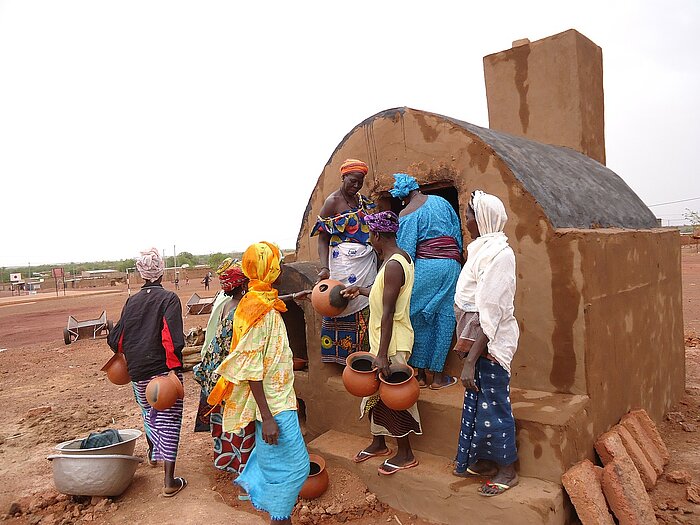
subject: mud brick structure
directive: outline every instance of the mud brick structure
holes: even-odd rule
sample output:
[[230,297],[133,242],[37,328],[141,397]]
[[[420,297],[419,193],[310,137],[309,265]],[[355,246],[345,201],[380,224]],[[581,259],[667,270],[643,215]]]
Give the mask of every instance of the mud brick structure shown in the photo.
[[[320,363],[320,318],[307,302],[284,314],[295,355],[309,359],[308,371],[297,372],[295,383],[309,447],[334,462],[355,470],[384,502],[436,521],[455,524],[472,512],[483,518],[486,512],[500,523],[566,523],[573,511],[563,492],[561,476],[569,467],[586,458],[594,459],[594,439],[619,421],[630,409],[643,408],[657,421],[683,393],[684,371],[679,233],[656,228],[655,217],[622,178],[604,166],[601,50],[575,31],[571,31],[485,58],[490,121],[494,129],[487,129],[452,118],[409,108],[388,109],[370,117],[348,132],[333,152],[320,175],[301,220],[294,263],[288,264],[280,285],[283,294],[311,286],[319,266],[316,239],[308,237],[325,198],[340,186],[339,166],[347,158],[364,159],[370,167],[362,193],[372,196],[383,208],[400,209],[389,193],[395,171],[415,175],[424,192],[445,196],[461,217],[464,245],[470,240],[463,221],[471,191],[478,188],[501,197],[510,218],[505,229],[518,261],[515,312],[521,331],[519,349],[512,364],[511,397],[516,423],[521,485],[489,501],[476,495],[477,482],[451,477],[449,464],[455,455],[463,398],[460,386],[438,391],[423,390],[418,401],[425,435],[411,439],[421,466],[389,477],[376,475],[377,461],[355,465],[350,458],[369,442],[368,422],[359,418],[359,400],[344,391],[340,366]],[[446,371],[458,375],[461,365],[451,354]],[[551,90],[566,94],[565,99],[548,96]],[[624,475],[610,467],[610,479]],[[508,126],[507,112],[520,129]]]

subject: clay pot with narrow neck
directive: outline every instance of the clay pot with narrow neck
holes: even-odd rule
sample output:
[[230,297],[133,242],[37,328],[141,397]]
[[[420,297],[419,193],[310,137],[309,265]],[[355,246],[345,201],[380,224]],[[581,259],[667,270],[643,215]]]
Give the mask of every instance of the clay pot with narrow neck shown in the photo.
[[167,376],[157,376],[150,380],[146,388],[146,398],[148,403],[157,410],[161,411],[172,407],[178,401],[178,389],[174,382]]
[[317,498],[326,492],[329,484],[329,477],[326,468],[325,460],[322,457],[315,454],[309,454],[310,466],[310,472],[308,477],[301,489],[299,496],[303,499],[309,500]]
[[341,314],[347,306],[349,301],[346,297],[342,296],[340,292],[346,288],[340,281],[330,279],[326,279],[318,282],[312,291],[311,298],[312,305],[317,312],[327,317],[335,317]]
[[178,399],[184,399],[184,387],[182,383],[176,374],[172,369],[168,374],[167,378],[172,382],[176,389]]
[[106,372],[108,380],[116,385],[124,385],[132,382],[128,373],[126,358],[122,352],[116,352],[110,359],[100,370]]
[[390,375],[386,378],[380,375],[380,381],[379,394],[382,401],[388,408],[398,411],[409,409],[418,400],[420,392],[420,387],[418,382],[414,375],[414,369],[408,365],[396,363],[390,366]]
[[344,386],[349,393],[358,397],[365,397],[370,396],[376,393],[380,386],[379,381],[374,363],[374,356],[368,352],[354,352],[348,356],[342,376]]

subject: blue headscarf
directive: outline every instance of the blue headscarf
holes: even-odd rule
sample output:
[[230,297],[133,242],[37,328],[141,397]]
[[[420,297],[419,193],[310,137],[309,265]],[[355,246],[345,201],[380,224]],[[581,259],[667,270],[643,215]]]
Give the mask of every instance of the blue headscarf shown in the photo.
[[397,173],[393,175],[395,182],[393,188],[389,191],[392,196],[396,198],[402,199],[408,195],[413,190],[419,189],[419,186],[415,178],[404,173]]

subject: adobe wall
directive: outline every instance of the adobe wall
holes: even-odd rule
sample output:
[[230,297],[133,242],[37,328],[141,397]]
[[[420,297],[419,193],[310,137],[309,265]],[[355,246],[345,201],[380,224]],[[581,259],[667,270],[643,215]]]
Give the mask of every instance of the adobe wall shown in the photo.
[[680,244],[678,231],[661,229],[638,231],[603,229],[599,230],[559,230],[555,242],[564,242],[575,248],[578,271],[583,276],[581,292],[585,325],[585,344],[587,382],[592,411],[596,416],[593,420],[595,436],[605,431],[630,409],[645,408],[654,420],[660,420],[673,403],[679,400],[684,391],[685,373],[682,308]]
[[542,143],[569,147],[605,164],[603,72],[601,47],[573,29],[559,34],[486,56],[483,60],[489,117],[489,128],[514,135],[523,136]]

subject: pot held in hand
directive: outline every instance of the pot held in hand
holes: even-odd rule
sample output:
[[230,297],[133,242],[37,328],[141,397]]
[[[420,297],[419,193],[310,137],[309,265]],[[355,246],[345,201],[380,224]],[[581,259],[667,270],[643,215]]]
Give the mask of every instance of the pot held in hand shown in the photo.
[[340,281],[330,279],[326,279],[318,282],[312,291],[311,298],[312,305],[317,312],[327,317],[336,317],[342,313],[347,307],[349,300],[340,293],[346,288]]
[[363,397],[370,396],[376,393],[380,385],[376,369],[374,365],[374,356],[368,352],[354,352],[347,357],[345,368],[342,375],[343,383],[347,391],[354,396]]
[[418,400],[420,392],[420,387],[418,382],[414,376],[414,372],[413,368],[406,364],[395,363],[390,366],[390,373],[389,377],[383,377],[380,373],[380,381],[379,394],[382,401],[388,408],[399,411],[408,409]]
[[128,372],[126,359],[123,353],[117,351],[110,359],[100,370],[106,372],[108,380],[116,385],[123,385],[128,384],[131,380]]
[[309,454],[310,464],[310,472],[308,477],[301,489],[299,496],[303,499],[309,500],[317,498],[323,494],[327,490],[329,483],[329,477],[326,468],[325,460],[320,456],[313,454]]

